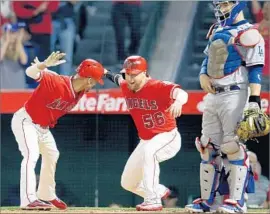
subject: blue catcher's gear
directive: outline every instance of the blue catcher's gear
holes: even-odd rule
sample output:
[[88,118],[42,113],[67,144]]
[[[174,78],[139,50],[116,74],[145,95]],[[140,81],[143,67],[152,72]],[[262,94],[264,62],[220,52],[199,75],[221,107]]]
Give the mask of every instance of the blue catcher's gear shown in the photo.
[[[261,67],[264,65],[264,42],[263,38],[255,27],[242,17],[241,12],[246,4],[245,2],[235,1],[219,1],[215,0],[215,12],[219,22],[212,26],[206,36],[209,40],[206,48],[204,52],[206,56],[203,62],[200,74],[206,74],[210,80],[211,86],[215,89],[215,93],[208,93],[205,99],[205,106],[203,114],[202,127],[202,137],[196,141],[196,147],[200,153],[202,160],[200,166],[200,175],[201,197],[185,207],[186,211],[195,213],[215,210],[224,213],[247,213],[246,204],[247,194],[254,192],[254,182],[250,167],[249,160],[245,146],[240,141],[235,131],[245,109],[249,94],[248,88],[250,83],[260,84]],[[222,198],[224,194],[229,198],[226,200],[217,200]]]
[[[214,6],[215,16],[220,25],[224,27],[225,26],[230,26],[234,21],[238,15],[246,6],[247,5],[245,1],[230,1],[214,0],[213,2]],[[227,4],[231,3],[231,2],[235,4],[229,9],[225,11],[221,9],[221,4]]]
[[242,65],[242,60],[241,56],[235,47],[232,43],[233,37],[230,32],[229,30],[224,30],[220,29],[219,31],[216,30],[215,34],[212,36],[210,41],[209,42],[208,51],[207,49],[208,54],[207,63],[207,72],[210,77],[217,78],[221,78],[234,72]]

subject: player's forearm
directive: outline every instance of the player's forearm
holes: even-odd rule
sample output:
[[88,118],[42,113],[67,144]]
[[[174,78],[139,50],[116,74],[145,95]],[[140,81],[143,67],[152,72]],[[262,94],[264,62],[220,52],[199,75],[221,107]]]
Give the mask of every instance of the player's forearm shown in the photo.
[[110,71],[106,71],[105,76],[105,77],[111,81],[119,86],[121,82],[122,80],[123,82],[123,78],[120,74],[116,74]]
[[180,104],[183,105],[187,103],[188,99],[188,93],[183,90],[179,88],[175,88],[173,92],[172,98]]
[[250,92],[249,102],[256,102],[260,107],[260,102],[261,102],[260,98],[261,88],[261,77],[263,66],[261,65],[256,65],[248,68],[248,76],[249,80]]
[[47,68],[45,64],[43,63],[37,63],[39,64],[35,64],[30,66],[26,69],[26,75],[30,77],[30,78],[37,79],[40,77],[40,72],[45,69]]
[[200,74],[198,75],[207,75],[207,69],[208,57],[206,57],[203,61],[201,67]]
[[250,84],[250,88],[251,94],[249,95],[254,96],[260,96],[261,90],[261,84],[256,84],[252,83],[254,84]]

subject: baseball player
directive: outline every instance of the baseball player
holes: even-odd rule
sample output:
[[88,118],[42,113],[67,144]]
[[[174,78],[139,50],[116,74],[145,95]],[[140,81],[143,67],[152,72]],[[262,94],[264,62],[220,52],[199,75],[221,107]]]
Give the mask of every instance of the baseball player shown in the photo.
[[[207,93],[205,108],[203,113],[202,132],[202,136],[196,139],[195,143],[197,148],[201,155],[200,174],[201,198],[197,199],[191,204],[186,206],[186,210],[192,212],[202,212],[215,211],[227,213],[232,213],[247,212],[244,200],[244,194],[255,190],[251,186],[253,178],[250,173],[249,161],[245,147],[241,142],[235,132],[237,125],[242,119],[242,115],[246,108],[253,111],[260,108],[261,75],[264,63],[264,40],[257,30],[244,17],[243,10],[246,6],[246,2],[242,1],[214,1],[214,10],[218,23],[211,27],[207,36],[209,41],[205,51],[206,56],[202,64],[200,74],[200,80],[201,86]],[[218,193],[222,195],[229,193],[228,199],[224,200],[223,204],[217,207],[215,205],[215,197]],[[222,164],[221,154],[228,159],[228,164]],[[222,181],[227,177],[227,187]],[[225,170],[221,170],[223,165],[226,166]],[[227,172],[226,177],[223,172]]]
[[121,186],[125,189],[138,195],[144,198],[144,202],[136,206],[137,211],[155,211],[162,210],[162,206],[161,199],[165,199],[170,193],[169,189],[159,183],[159,176],[160,172],[159,163],[172,158],[177,154],[181,146],[181,137],[177,129],[175,118],[181,115],[182,106],[188,101],[188,94],[177,85],[170,82],[162,81],[150,78],[147,73],[147,62],[142,56],[130,56],[124,62],[122,73],[124,78],[119,74],[115,74],[105,69],[105,77],[119,85],[125,98],[130,113],[135,123],[140,138],[140,142],[129,158],[125,166],[121,179]]
[[[98,83],[103,84],[102,78],[104,73],[104,69],[101,64],[94,60],[90,59],[84,60],[78,67],[74,76],[63,76],[49,70],[47,68],[58,65],[66,61],[62,59],[65,54],[59,52],[53,53],[44,61],[39,63],[37,57],[29,68],[26,69],[26,75],[36,80],[39,84],[23,107],[16,112],[12,118],[11,127],[16,139],[20,151],[23,157],[21,165],[20,184],[20,197],[21,203],[20,205],[22,209],[29,209],[50,210],[53,206],[62,209],[66,209],[67,205],[55,195],[55,176],[56,164],[59,157],[59,153],[54,138],[48,128],[53,128],[56,124],[58,119],[69,112],[77,103],[85,92]],[[36,185],[35,166],[40,154],[42,155],[42,160],[39,185],[36,194]],[[51,203],[45,203],[40,200],[46,201]]]

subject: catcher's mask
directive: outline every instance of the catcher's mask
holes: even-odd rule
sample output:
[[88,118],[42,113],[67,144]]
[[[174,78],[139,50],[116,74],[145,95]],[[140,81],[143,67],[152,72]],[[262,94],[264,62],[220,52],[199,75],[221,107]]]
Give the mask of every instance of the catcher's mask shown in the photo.
[[[228,26],[232,25],[239,13],[246,7],[247,3],[244,1],[230,1],[214,0],[213,2],[214,6],[214,10],[215,16],[220,25],[224,27],[224,26]],[[233,5],[229,10],[224,12],[224,11],[221,10],[221,5],[224,4],[231,4],[229,3],[233,3]]]

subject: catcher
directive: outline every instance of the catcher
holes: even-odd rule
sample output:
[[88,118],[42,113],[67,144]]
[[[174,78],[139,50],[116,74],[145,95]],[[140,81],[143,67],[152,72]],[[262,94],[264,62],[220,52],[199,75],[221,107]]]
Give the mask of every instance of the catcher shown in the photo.
[[[209,40],[208,44],[204,52],[206,56],[202,64],[200,74],[200,83],[202,88],[208,93],[206,98],[202,124],[202,136],[197,138],[195,142],[197,149],[201,154],[200,175],[201,197],[185,207],[187,211],[196,213],[201,212],[217,211],[224,213],[244,213],[247,211],[244,198],[245,192],[249,193],[254,192],[253,177],[250,171],[249,161],[246,149],[243,143],[248,139],[267,134],[269,131],[269,118],[264,114],[260,108],[261,75],[264,64],[264,41],[257,29],[244,18],[243,10],[246,6],[246,2],[242,1],[213,1],[215,15],[218,22],[211,27],[207,36]],[[223,204],[217,204],[215,198],[217,194],[224,195],[229,193],[229,198],[224,200]],[[229,161],[225,164],[224,156]],[[245,117],[241,122],[243,113]]]

